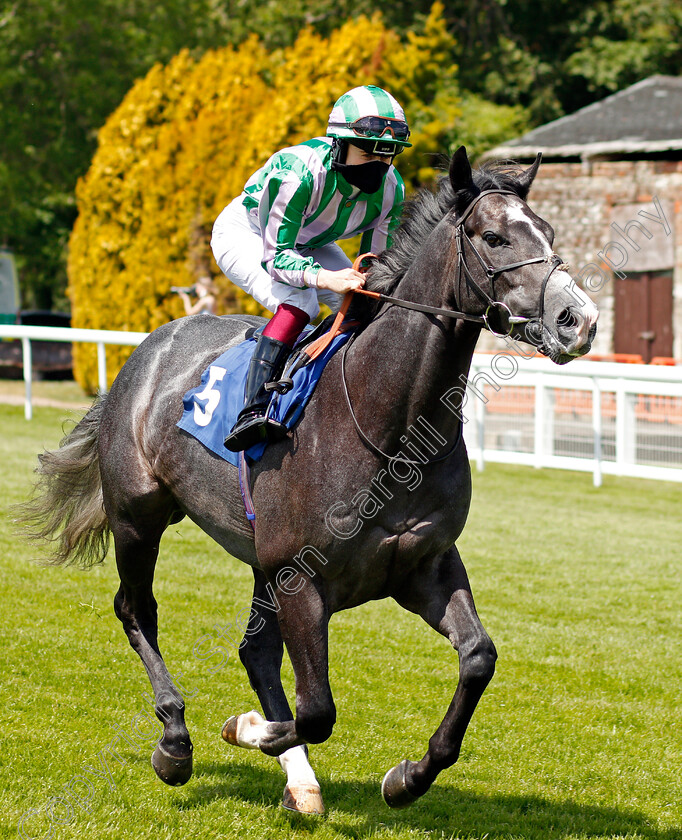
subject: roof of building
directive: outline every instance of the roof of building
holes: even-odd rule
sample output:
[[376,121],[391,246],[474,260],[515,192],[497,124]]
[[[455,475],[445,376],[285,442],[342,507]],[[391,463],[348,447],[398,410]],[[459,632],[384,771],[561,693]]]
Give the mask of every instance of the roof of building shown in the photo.
[[663,152],[682,149],[682,77],[655,75],[577,111],[539,127],[486,153],[485,157],[512,157],[517,158],[534,157],[541,150],[546,157],[578,157],[583,159],[601,155],[610,155]]

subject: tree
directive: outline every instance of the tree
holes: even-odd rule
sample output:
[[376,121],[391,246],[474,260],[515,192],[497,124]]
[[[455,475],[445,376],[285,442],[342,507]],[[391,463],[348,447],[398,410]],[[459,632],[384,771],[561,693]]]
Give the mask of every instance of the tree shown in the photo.
[[65,246],[76,215],[74,190],[77,178],[86,171],[96,144],[96,132],[125,95],[135,78],[145,73],[156,60],[168,60],[184,46],[201,47],[220,38],[220,25],[211,0],[154,0],[98,0],[97,4],[82,0],[6,0],[0,8],[0,136],[3,142],[0,163],[0,243],[17,254],[25,305],[49,308],[54,304],[65,307]]
[[615,2],[599,2],[589,9],[572,27],[575,38],[575,48],[564,62],[569,89],[574,95],[598,99],[656,73],[678,75],[682,70],[682,7],[677,0],[652,0],[644,4],[635,0],[615,0]]
[[[98,151],[77,190],[79,214],[70,242],[69,274],[74,326],[148,331],[184,312],[169,287],[194,283],[197,264],[211,269],[222,292],[223,310],[262,313],[258,304],[224,279],[208,255],[208,240],[213,221],[226,204],[239,193],[250,174],[278,149],[324,133],[331,105],[342,92],[359,84],[376,83],[391,90],[408,112],[413,132],[413,147],[402,154],[399,168],[412,188],[435,178],[437,158],[461,132],[475,136],[462,113],[456,67],[450,59],[453,43],[442,16],[442,5],[437,2],[418,30],[401,37],[378,17],[350,20],[325,39],[311,28],[304,29],[291,47],[269,51],[255,36],[240,45],[207,52],[198,62],[185,50],[164,66],[158,64],[134,86],[100,132]],[[81,345],[74,350],[77,378],[90,390],[96,386],[96,362],[92,349]],[[130,351],[108,353],[109,373],[112,378]],[[495,106],[488,106],[488,133],[496,132]],[[520,114],[512,109],[503,109],[503,120]],[[482,145],[485,130],[476,135]]]
[[[288,49],[306,27],[327,38],[348,20],[373,13],[377,4],[363,0],[145,0],[0,0],[0,246],[9,247],[17,256],[25,306],[67,308],[65,263],[67,242],[76,214],[74,191],[77,179],[85,173],[96,150],[97,133],[137,79],[143,77],[157,61],[166,64],[184,47],[198,60],[208,49],[241,44],[254,33],[269,53]],[[652,73],[679,73],[682,62],[682,8],[677,0],[556,0],[450,0],[441,15],[450,46],[438,55],[445,75],[448,66],[458,65],[457,84],[464,95],[464,114],[451,127],[448,143],[466,126],[474,143],[497,142],[489,131],[496,120],[502,138],[521,131],[521,123],[536,125],[571,111]],[[396,0],[391,5],[391,29],[399,38],[422,37],[432,0]],[[483,133],[467,119],[475,113],[483,124]],[[509,110],[491,111],[486,101]]]
[[[461,83],[464,87],[500,104],[521,104],[528,108],[532,122],[538,124],[573,111],[655,73],[678,75],[682,67],[682,8],[677,0],[651,0],[645,4],[637,0],[488,0],[477,3],[467,1],[453,5],[452,31],[459,34],[461,46],[473,59],[467,64],[462,61]],[[459,14],[465,8],[469,10],[466,15]]]

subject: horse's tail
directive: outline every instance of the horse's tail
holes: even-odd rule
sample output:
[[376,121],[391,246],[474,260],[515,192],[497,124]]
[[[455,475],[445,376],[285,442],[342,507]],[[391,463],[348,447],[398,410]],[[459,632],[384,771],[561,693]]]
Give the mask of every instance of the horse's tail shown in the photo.
[[38,478],[32,499],[18,509],[18,522],[26,526],[28,538],[54,543],[54,550],[48,562],[52,564],[77,564],[86,568],[102,562],[107,554],[110,532],[108,521],[103,505],[102,485],[99,467],[98,442],[101,417],[106,397],[101,394],[86,415],[62,440],[58,449],[45,452],[39,456]]

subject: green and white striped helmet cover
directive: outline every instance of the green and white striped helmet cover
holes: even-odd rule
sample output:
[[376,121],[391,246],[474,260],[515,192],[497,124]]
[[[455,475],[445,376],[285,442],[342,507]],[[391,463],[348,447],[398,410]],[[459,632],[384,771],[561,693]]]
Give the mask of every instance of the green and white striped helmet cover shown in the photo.
[[[340,124],[351,123],[362,117],[369,116],[377,116],[406,122],[404,111],[398,102],[389,92],[375,85],[367,85],[354,88],[341,96],[335,104],[329,116],[326,135],[332,137],[358,139],[356,133],[350,127],[344,127]],[[397,140],[385,133],[382,137],[377,134],[376,139],[404,147],[412,146],[405,140]]]

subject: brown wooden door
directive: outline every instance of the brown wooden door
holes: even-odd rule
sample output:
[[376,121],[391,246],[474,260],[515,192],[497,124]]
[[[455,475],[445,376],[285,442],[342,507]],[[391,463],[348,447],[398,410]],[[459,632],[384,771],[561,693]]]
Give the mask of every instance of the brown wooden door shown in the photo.
[[616,278],[615,285],[614,353],[640,354],[645,362],[650,362],[654,356],[672,356],[673,338],[672,320],[673,298],[672,272],[668,271],[632,273],[624,278]]

